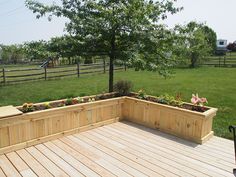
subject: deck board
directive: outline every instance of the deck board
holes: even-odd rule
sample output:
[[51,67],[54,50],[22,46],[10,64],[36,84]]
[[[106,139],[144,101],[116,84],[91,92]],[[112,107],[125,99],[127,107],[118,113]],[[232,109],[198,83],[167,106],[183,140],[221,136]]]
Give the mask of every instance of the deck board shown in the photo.
[[72,135],[61,138],[6,154],[0,156],[0,176],[38,176],[42,177],[53,176],[103,176],[107,177],[120,176],[124,177],[137,176],[143,177],[148,176],[161,176],[174,177],[178,176],[189,177],[198,176],[205,177],[223,177],[221,176],[233,177],[232,171],[235,166],[234,161],[234,146],[233,141],[221,138],[215,136],[203,145],[199,145],[164,133],[128,122],[118,122],[77,134]]
[[7,158],[12,162],[17,170],[18,171],[19,171],[22,176],[25,177],[37,177],[37,176],[30,168],[16,153],[17,152],[13,152],[6,154]]

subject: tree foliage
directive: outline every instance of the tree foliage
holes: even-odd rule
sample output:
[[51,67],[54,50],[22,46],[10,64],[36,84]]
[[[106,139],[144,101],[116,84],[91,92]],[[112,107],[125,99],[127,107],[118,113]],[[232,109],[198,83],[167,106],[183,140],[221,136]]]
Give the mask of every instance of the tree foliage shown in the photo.
[[74,38],[70,36],[66,35],[61,37],[57,37],[51,38],[51,39],[48,43],[48,51],[49,51],[56,54],[57,57],[67,58],[69,60],[69,64],[72,64],[72,58],[73,58],[79,55],[79,45],[78,41]]
[[157,1],[149,0],[69,0],[61,0],[61,4],[57,4],[47,5],[36,1],[26,0],[27,7],[35,13],[37,18],[47,15],[50,20],[52,16],[65,17],[69,20],[66,26],[66,30],[79,41],[79,50],[81,54],[92,55],[107,55],[110,59],[109,82],[109,91],[113,91],[113,64],[115,59],[123,60],[127,60],[138,69],[158,70],[160,74],[165,74],[169,65],[169,57],[167,55],[171,49],[167,49],[165,41],[170,41],[172,37],[169,35],[172,34],[161,25],[158,24],[161,19],[166,19],[168,13],[175,14],[182,9],[174,7],[174,0],[168,0]]
[[175,28],[179,35],[179,39],[177,43],[179,46],[177,47],[178,51],[177,51],[179,55],[183,60],[190,59],[190,67],[194,68],[198,65],[201,59],[203,60],[206,57],[212,54],[216,47],[216,33],[209,27],[203,24],[194,22],[191,22],[184,26],[179,26],[179,25]]
[[42,61],[48,58],[49,57],[53,56],[52,55],[48,50],[48,42],[43,40],[39,40],[41,41],[36,41],[26,42],[24,45],[24,49],[28,59],[31,61],[35,60],[39,60]]
[[18,45],[14,44],[15,45],[0,45],[1,51],[1,58],[3,62],[4,63],[8,63],[15,64],[19,61],[24,59],[24,50],[22,45]]

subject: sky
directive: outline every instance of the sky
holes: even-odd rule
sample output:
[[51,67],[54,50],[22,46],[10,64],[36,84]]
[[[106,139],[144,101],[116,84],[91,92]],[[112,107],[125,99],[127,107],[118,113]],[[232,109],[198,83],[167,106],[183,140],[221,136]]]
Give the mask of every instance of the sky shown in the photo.
[[[66,33],[64,27],[66,20],[65,18],[58,18],[54,17],[50,23],[46,17],[38,19],[36,19],[36,15],[26,8],[24,4],[24,0],[0,0],[0,44],[19,44],[27,41],[40,40],[49,40],[51,37],[60,36]],[[170,27],[174,27],[175,24],[185,24],[191,21],[203,22],[214,30],[217,34],[217,39],[226,39],[230,42],[236,41],[236,20],[234,19],[236,10],[236,0],[177,0],[176,6],[180,6],[184,7],[184,10],[178,13],[173,15],[169,15],[167,20],[164,22]],[[48,3],[54,2],[51,0],[37,0],[41,2]]]

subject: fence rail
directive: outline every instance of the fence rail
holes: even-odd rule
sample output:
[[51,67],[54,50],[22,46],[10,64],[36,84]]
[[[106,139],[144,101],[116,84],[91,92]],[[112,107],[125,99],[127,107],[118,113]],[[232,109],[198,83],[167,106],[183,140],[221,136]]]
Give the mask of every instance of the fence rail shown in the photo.
[[206,61],[205,62],[201,64],[204,66],[204,65],[207,66],[222,67],[236,67],[236,56],[221,56],[217,57],[210,57],[204,60]]
[[[30,81],[43,80],[49,80],[59,78],[67,77],[71,77],[75,76],[79,77],[90,74],[99,73],[105,73],[109,70],[108,65],[109,67],[109,63],[103,62],[102,63],[86,64],[79,64],[68,66],[61,66],[50,68],[36,68],[10,69],[4,68],[0,69],[0,85],[5,85],[17,83],[21,83]],[[120,66],[114,66],[114,70],[126,70],[126,66],[122,65],[118,65]]]

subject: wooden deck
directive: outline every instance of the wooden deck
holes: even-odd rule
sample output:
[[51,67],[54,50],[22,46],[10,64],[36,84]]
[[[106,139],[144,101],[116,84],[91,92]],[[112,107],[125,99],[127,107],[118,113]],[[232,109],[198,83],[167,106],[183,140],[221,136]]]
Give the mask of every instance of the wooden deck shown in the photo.
[[128,122],[119,122],[77,134],[72,135],[52,141],[16,151],[0,156],[0,177],[9,176],[31,176],[29,177],[40,176],[44,177],[51,176],[105,176],[109,177],[116,176],[120,176],[124,177],[129,176],[165,176],[169,177],[180,176],[194,176],[199,177],[210,176],[214,177],[233,176],[232,170],[235,166],[234,161],[234,155],[233,142],[229,140],[223,139],[218,137],[214,137],[203,145],[198,145],[175,137],[167,134]]

